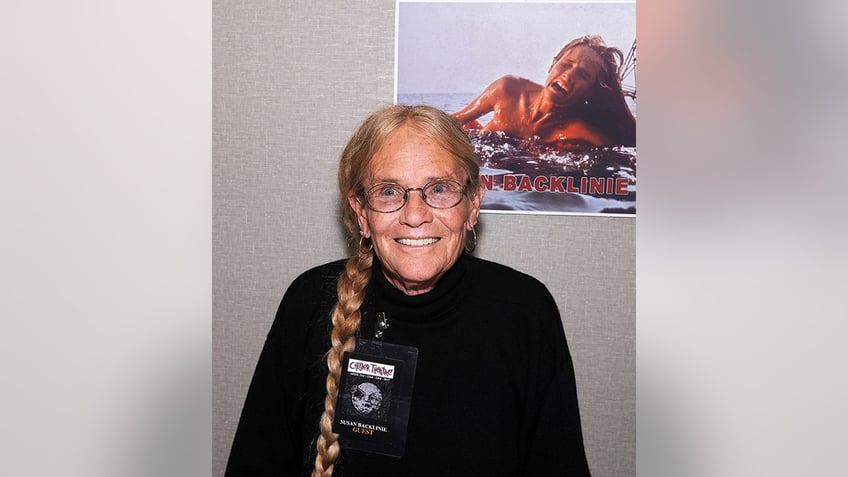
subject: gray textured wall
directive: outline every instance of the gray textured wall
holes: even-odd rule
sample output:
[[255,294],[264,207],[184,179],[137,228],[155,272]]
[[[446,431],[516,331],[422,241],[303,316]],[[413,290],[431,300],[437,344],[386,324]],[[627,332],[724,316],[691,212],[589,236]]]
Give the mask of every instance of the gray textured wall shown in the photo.
[[[284,289],[297,274],[315,265],[346,255],[335,186],[335,171],[338,155],[349,135],[368,112],[393,100],[395,1],[331,2],[218,1],[213,6],[213,475],[222,475],[243,401],[260,349]],[[475,254],[527,271],[547,284],[560,306],[575,365],[588,458],[595,476],[633,476],[635,471],[635,223],[631,218],[486,214],[481,217],[480,241]]]

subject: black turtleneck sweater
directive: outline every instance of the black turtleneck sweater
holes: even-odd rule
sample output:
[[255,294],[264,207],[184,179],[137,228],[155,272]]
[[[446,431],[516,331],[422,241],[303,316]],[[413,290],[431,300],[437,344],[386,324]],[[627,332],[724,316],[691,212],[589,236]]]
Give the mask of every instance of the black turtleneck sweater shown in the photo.
[[[388,282],[376,260],[368,289],[360,335],[369,340],[373,335],[373,311],[384,311],[390,324],[382,340],[415,347],[419,350],[405,454],[400,459],[343,448],[333,475],[338,477],[379,476],[511,476],[530,475],[589,476],[582,438],[573,369],[557,306],[547,289],[538,280],[507,267],[463,254],[431,292],[408,297]],[[314,462],[318,420],[323,410],[326,374],[325,353],[329,349],[330,313],[336,301],[336,284],[345,262],[339,261],[314,268],[298,277],[285,293],[262,352],[246,398],[227,466],[226,476],[284,476],[309,475]]]

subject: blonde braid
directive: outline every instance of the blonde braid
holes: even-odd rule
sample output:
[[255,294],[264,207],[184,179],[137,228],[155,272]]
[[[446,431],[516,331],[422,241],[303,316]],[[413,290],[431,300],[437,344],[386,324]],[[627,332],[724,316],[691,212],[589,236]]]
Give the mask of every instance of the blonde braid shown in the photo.
[[338,300],[332,315],[333,329],[331,333],[331,347],[327,354],[327,362],[328,372],[326,380],[327,394],[325,400],[325,408],[320,420],[320,434],[317,440],[317,454],[312,477],[329,477],[333,474],[334,465],[340,453],[338,434],[333,433],[332,424],[335,414],[335,407],[341,370],[342,354],[355,350],[355,336],[361,321],[361,314],[359,310],[363,302],[373,263],[373,253],[361,250],[349,259],[338,283]]

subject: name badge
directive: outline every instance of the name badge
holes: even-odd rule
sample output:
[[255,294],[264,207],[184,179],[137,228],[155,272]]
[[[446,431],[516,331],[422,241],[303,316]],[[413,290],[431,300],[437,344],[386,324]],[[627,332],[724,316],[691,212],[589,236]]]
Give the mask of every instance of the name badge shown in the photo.
[[342,445],[347,448],[401,458],[404,453],[418,352],[417,348],[371,340],[357,340],[355,351],[344,355],[332,432],[339,434]]

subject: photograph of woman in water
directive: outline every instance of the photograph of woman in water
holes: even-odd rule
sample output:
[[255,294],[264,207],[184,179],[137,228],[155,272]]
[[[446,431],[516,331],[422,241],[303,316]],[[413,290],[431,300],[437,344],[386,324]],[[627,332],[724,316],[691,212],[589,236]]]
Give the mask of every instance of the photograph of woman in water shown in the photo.
[[449,112],[470,135],[480,161],[482,179],[488,190],[482,210],[531,213],[634,216],[636,212],[636,152],[635,3],[468,3],[398,3],[396,103],[429,104]]

